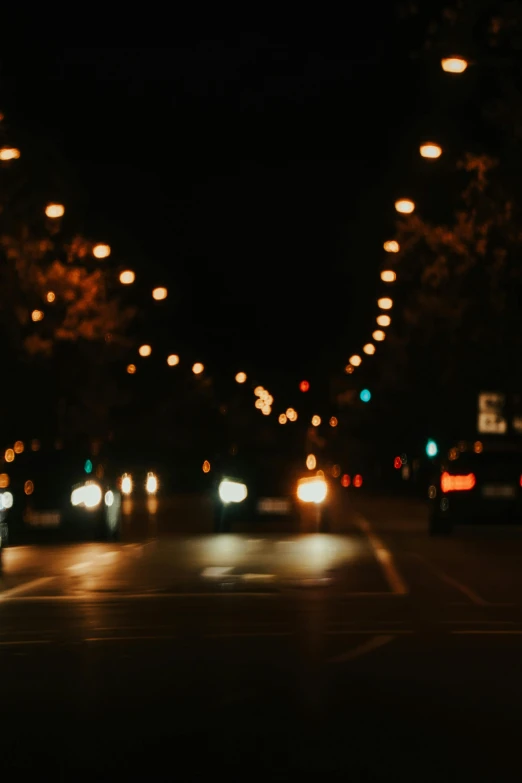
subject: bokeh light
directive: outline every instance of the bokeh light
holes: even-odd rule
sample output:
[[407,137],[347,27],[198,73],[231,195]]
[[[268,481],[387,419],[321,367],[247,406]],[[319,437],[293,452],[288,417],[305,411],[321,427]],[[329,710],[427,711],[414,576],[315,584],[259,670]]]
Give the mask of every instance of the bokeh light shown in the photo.
[[109,257],[111,250],[110,246],[107,244],[101,244],[101,243],[94,246],[92,251],[95,258],[99,259],[103,259]]
[[55,301],[56,297],[55,293],[52,291],[48,291],[46,295],[46,299],[48,303],[52,303]]
[[321,422],[321,420],[320,416],[316,415],[314,415],[311,420],[312,425],[315,427],[316,427],[320,426]]
[[404,214],[410,214],[415,210],[415,205],[413,201],[409,199],[400,199],[395,202],[395,208],[397,212]]
[[64,215],[65,209],[62,204],[51,203],[46,206],[45,211],[46,216],[53,219],[59,218]]
[[306,380],[302,380],[299,386],[301,392],[305,393],[306,392],[309,390],[310,386],[309,382]]
[[21,158],[20,157],[20,150],[16,148],[10,147],[2,147],[0,150],[0,161],[7,161]]
[[4,457],[5,461],[9,463],[14,461],[15,457],[15,453],[13,449],[12,448],[8,448],[5,452]]
[[157,288],[153,289],[152,294],[153,299],[157,301],[161,301],[166,299],[168,294],[167,288],[163,287],[155,287]]
[[242,384],[246,382],[247,378],[247,376],[245,372],[238,372],[235,377],[236,382],[240,384]]
[[396,272],[392,270],[383,270],[380,275],[381,280],[384,282],[394,282],[396,279]]
[[167,357],[167,364],[170,366],[175,366],[179,364],[180,360],[179,356],[175,354],[172,354]]
[[384,298],[380,298],[377,302],[379,308],[385,310],[391,309],[393,306],[393,301],[391,298],[387,297],[382,297]]
[[361,365],[360,364],[362,363],[362,359],[359,355],[354,355],[350,357],[349,362],[352,366],[356,367]]
[[202,469],[204,473],[209,473],[211,469],[210,461],[206,460],[203,462]]
[[298,416],[297,412],[292,408],[288,408],[286,412],[287,419],[291,422],[295,422],[297,420]]
[[375,346],[371,343],[368,343],[363,346],[363,351],[368,355],[372,355],[374,354],[376,350]]
[[134,364],[129,364],[126,369],[127,373],[130,374],[135,374],[136,372],[136,365]]
[[399,243],[397,241],[393,240],[387,240],[389,241],[385,241],[383,246],[385,251],[391,253],[398,253],[400,249]]
[[204,370],[204,366],[201,362],[196,362],[193,366],[192,368],[192,372],[196,375],[202,374]]
[[334,416],[332,416],[329,421],[330,426],[332,427],[336,427],[338,424],[338,419]]
[[44,312],[40,310],[36,309],[32,311],[31,316],[33,322],[38,322],[44,319]]
[[125,285],[129,285],[135,282],[135,273],[131,270],[125,270],[120,273],[119,278],[121,284]]
[[377,330],[373,332],[372,336],[375,341],[379,342],[384,340],[386,335],[384,331],[380,330]]
[[14,443],[14,448],[13,446],[14,451],[16,454],[20,454],[24,452],[25,447],[23,441],[19,440]]
[[423,158],[430,159],[436,159],[440,157],[442,153],[442,150],[440,146],[432,142],[428,142],[420,146],[420,153]]
[[284,413],[283,413],[279,415],[278,420],[280,424],[286,424],[288,419],[287,420],[287,415]]
[[468,66],[468,62],[463,58],[459,56],[455,56],[448,58],[443,58],[441,61],[442,70],[448,73],[453,73],[458,74],[462,73],[466,70]]
[[309,454],[306,459],[306,467],[310,470],[314,470],[316,467],[317,462],[316,458],[314,454]]
[[26,495],[30,495],[33,493],[34,489],[34,485],[32,481],[30,480],[26,480],[24,486],[24,492]]
[[377,315],[376,321],[378,325],[382,327],[386,327],[390,325],[391,323],[391,317],[387,315],[383,314],[382,314],[378,316]]
[[7,473],[1,473],[0,476],[0,489],[4,489],[8,487],[10,482],[10,479]]
[[145,344],[141,346],[140,346],[138,351],[140,356],[143,357],[147,357],[151,355],[152,351],[151,345]]

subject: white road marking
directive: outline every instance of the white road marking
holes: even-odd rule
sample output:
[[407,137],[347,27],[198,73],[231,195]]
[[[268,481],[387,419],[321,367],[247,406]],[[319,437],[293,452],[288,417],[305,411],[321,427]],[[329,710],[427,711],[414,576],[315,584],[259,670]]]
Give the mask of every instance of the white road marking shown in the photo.
[[504,629],[476,629],[472,630],[471,629],[467,630],[457,630],[451,631],[452,634],[457,635],[518,635],[516,636],[522,635],[522,630]]
[[74,572],[79,571],[83,571],[87,569],[91,566],[92,566],[92,561],[85,561],[83,562],[77,563],[67,567],[67,570]]
[[361,515],[357,513],[355,520],[358,526],[366,536],[380,565],[393,593],[397,595],[407,595],[408,589],[395,564],[394,559],[392,554],[382,541],[374,532],[368,520]]
[[473,603],[480,606],[491,606],[492,604],[484,599],[468,586],[460,582],[434,566],[423,557],[417,553],[412,553],[414,557],[421,561],[426,567],[430,569],[433,574],[442,581],[461,592],[463,594]]
[[228,574],[235,569],[229,565],[229,567],[219,566],[214,566],[212,567],[207,567],[202,571],[201,575],[205,578],[216,578]]
[[107,551],[109,552],[104,552],[99,555],[98,554],[98,558],[105,561],[110,562],[118,558],[120,553],[117,551]]
[[391,635],[383,635],[379,636],[375,636],[371,639],[355,648],[329,660],[328,663],[341,663],[348,662],[367,654],[391,642],[395,637]]
[[[13,597],[19,596],[19,594],[29,591],[49,582],[55,578],[54,576],[47,576],[30,581],[4,591],[0,593],[0,601],[4,601],[9,600]],[[23,597],[27,598],[29,597],[25,596]]]
[[[138,600],[147,599],[168,599],[191,598],[221,598],[238,597],[271,598],[276,598],[280,596],[276,593],[234,591],[224,592],[166,593],[151,593],[123,594],[109,593],[105,594],[91,593],[56,595],[32,596],[15,596],[8,600],[28,603],[33,601],[46,602],[61,601],[65,602],[110,601]],[[0,593],[0,601],[5,594]]]
[[48,640],[14,640],[10,641],[0,641],[0,647],[15,646],[40,645],[50,644],[51,642]]

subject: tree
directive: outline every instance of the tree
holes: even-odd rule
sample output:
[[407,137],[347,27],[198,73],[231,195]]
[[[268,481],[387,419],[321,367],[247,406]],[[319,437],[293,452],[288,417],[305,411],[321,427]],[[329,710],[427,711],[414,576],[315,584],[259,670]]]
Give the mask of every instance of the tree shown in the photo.
[[[391,347],[381,368],[381,382],[395,403],[400,402],[413,430],[423,427],[458,429],[466,411],[474,422],[476,394],[480,388],[522,390],[522,272],[519,262],[522,252],[522,181],[519,175],[522,163],[518,139],[522,133],[522,93],[519,88],[522,11],[516,3],[462,2],[443,9],[442,18],[430,26],[424,52],[437,66],[438,79],[449,79],[450,98],[459,103],[459,118],[478,107],[479,128],[459,122],[451,138],[452,149],[443,151],[446,166],[443,186],[434,190],[438,204],[432,215],[423,213],[422,195],[432,189],[425,180],[416,212],[397,221],[396,234],[401,251],[395,258],[398,277],[394,309],[394,323],[387,342]],[[472,62],[463,77],[443,74],[440,68],[440,57],[460,53]],[[454,151],[465,148],[460,157]],[[445,211],[452,217],[441,218]]]
[[[87,427],[96,429],[106,426],[111,405],[121,397],[111,380],[110,366],[127,344],[125,332],[134,314],[133,308],[122,307],[111,281],[112,272],[108,260],[97,260],[93,255],[93,242],[72,229],[65,217],[45,217],[46,203],[34,199],[46,189],[39,181],[32,184],[31,171],[16,148],[7,144],[4,136],[0,145],[0,322],[3,370],[8,381],[2,386],[3,408],[17,414],[10,418],[26,426],[29,420],[36,427],[44,414],[51,425],[67,431]],[[54,190],[52,183],[47,187],[47,192]],[[33,393],[37,383],[38,394]],[[71,410],[77,411],[71,419]]]

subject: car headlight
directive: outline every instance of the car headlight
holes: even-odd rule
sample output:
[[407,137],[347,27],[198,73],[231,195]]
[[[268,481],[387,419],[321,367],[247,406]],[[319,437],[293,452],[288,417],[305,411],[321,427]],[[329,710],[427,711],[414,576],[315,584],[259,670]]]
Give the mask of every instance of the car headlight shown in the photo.
[[124,495],[131,495],[133,487],[132,477],[128,474],[124,474],[121,479],[121,490]]
[[324,478],[315,476],[301,479],[298,483],[297,492],[298,499],[303,502],[319,504],[323,502],[326,499],[328,491],[328,485]]
[[10,509],[13,505],[13,496],[11,492],[7,491],[0,494],[0,509]]
[[153,472],[149,472],[147,476],[146,485],[146,490],[148,494],[156,494],[158,487],[158,482],[157,478]]
[[98,484],[89,482],[74,489],[71,494],[71,504],[74,506],[82,506],[89,510],[97,508],[101,503],[103,495],[101,488]]
[[219,485],[219,495],[222,502],[226,504],[231,503],[239,503],[246,499],[248,493],[247,486],[243,483],[224,478]]

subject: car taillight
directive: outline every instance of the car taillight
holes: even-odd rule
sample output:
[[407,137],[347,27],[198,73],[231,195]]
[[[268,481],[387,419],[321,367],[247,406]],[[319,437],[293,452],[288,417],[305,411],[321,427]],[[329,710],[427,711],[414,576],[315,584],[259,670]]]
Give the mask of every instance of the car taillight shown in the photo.
[[468,491],[474,488],[476,481],[476,476],[472,473],[465,475],[454,475],[444,472],[441,476],[441,488],[444,493],[455,491]]
[[357,474],[354,478],[353,483],[355,485],[353,486],[358,488],[362,486],[363,480],[361,475],[359,474]]
[[519,480],[519,481],[521,488],[522,486],[522,473]]

